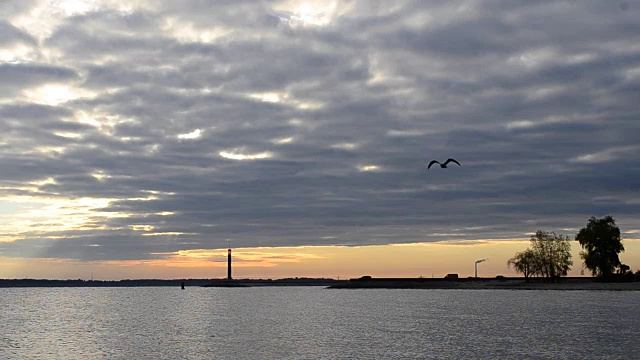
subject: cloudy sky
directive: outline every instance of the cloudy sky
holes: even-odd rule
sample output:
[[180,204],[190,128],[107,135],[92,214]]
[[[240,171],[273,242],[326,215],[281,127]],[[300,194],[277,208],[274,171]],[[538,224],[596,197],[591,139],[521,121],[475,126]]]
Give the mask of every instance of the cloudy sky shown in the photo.
[[[574,236],[591,216],[613,215],[630,245],[640,230],[640,1],[239,1],[0,0],[0,216],[0,276],[45,275],[48,268],[95,266],[119,276],[135,276],[113,269],[125,265],[155,265],[145,276],[171,276],[170,264],[182,264],[180,275],[191,275],[185,268],[225,265],[223,249],[230,245],[239,252],[239,265],[272,267],[292,263],[331,267],[340,254],[348,260],[395,243],[394,249],[424,248],[431,244],[511,244],[540,229]],[[431,159],[457,158],[463,167],[426,168]],[[40,273],[25,272],[29,264],[39,264]],[[470,253],[470,258],[492,254]]]

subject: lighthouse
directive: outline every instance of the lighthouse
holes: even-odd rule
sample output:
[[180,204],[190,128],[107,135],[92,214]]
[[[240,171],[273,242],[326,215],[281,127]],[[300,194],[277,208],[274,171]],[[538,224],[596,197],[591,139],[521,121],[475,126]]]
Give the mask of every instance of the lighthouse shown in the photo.
[[230,247],[228,250],[228,267],[227,280],[232,280],[232,251]]

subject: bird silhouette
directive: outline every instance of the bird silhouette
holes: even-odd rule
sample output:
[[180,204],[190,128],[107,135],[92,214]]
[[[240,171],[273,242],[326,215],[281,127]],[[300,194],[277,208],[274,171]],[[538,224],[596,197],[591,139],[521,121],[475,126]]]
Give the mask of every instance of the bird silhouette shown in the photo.
[[429,169],[434,164],[439,164],[441,168],[447,168],[447,163],[448,165],[451,161],[452,162],[460,166],[462,165],[459,162],[452,158],[449,158],[443,163],[438,162],[437,160],[433,160],[429,163],[428,168]]

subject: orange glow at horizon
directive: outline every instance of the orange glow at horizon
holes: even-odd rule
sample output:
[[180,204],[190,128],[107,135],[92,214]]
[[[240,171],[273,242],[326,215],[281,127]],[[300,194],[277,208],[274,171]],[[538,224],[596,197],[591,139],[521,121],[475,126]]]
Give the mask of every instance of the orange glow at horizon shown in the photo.
[[[506,261],[530,245],[527,239],[517,240],[489,240],[364,246],[318,246],[255,248],[238,248],[233,251],[234,278],[272,278],[303,277],[352,278],[367,275],[375,277],[443,277],[449,273],[457,273],[461,277],[474,276],[474,261],[481,259],[489,259],[478,265],[478,276],[483,277],[493,277],[497,275],[518,276],[515,272],[507,268]],[[96,280],[198,278],[222,278],[226,277],[227,253],[226,249],[207,249],[183,250],[172,253],[157,253],[153,259],[135,260],[85,261],[65,259],[35,258],[14,258],[0,257],[0,278],[77,279],[89,279],[93,275]],[[640,239],[624,239],[625,252],[620,255],[621,261],[630,266],[634,271],[640,269]],[[569,276],[581,276],[582,262],[579,256],[580,248],[578,242],[571,242],[574,265]]]

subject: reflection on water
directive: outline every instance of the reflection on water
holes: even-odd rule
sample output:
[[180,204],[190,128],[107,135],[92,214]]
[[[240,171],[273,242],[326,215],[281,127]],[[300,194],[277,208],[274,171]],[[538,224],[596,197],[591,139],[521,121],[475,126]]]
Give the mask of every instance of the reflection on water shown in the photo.
[[635,358],[640,351],[640,342],[636,340],[640,327],[640,292],[579,291],[421,290],[331,290],[316,287],[226,288],[162,288],[33,288],[0,289],[0,358],[77,359],[107,358],[112,359],[388,359],[427,358]]

